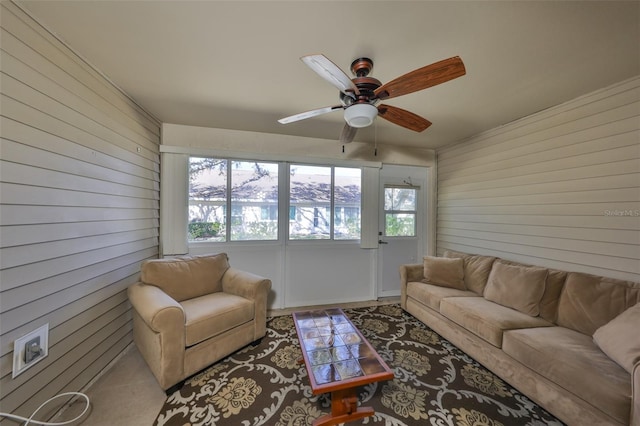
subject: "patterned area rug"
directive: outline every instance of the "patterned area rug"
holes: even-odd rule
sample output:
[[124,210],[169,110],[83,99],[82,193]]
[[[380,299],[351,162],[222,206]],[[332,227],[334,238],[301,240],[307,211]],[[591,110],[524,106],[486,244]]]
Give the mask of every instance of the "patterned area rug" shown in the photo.
[[[465,426],[563,425],[559,421],[396,305],[343,310],[394,371],[395,377],[393,381],[375,383],[359,389],[360,404],[375,408],[375,415],[349,424],[400,426],[404,425]],[[328,395],[312,395],[305,366],[298,363],[301,354],[292,317],[288,315],[269,319],[267,335],[258,346],[250,346],[223,360],[187,381],[182,389],[169,396],[155,422],[156,426],[242,425],[309,426],[315,419],[331,411]]]

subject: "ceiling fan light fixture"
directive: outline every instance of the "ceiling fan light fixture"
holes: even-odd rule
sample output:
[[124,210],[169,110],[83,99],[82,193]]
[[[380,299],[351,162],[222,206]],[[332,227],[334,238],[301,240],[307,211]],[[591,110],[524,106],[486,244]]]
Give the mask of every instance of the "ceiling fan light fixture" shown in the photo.
[[351,127],[358,128],[362,128],[371,125],[378,113],[378,109],[373,105],[365,103],[360,103],[358,104],[352,105],[345,109],[344,114],[344,119]]

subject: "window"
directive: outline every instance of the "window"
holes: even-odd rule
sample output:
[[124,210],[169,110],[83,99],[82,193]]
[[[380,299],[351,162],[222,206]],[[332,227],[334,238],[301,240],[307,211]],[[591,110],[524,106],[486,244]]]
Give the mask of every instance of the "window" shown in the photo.
[[416,208],[417,204],[417,189],[404,187],[394,187],[390,186],[385,188],[384,192],[385,236],[392,237],[412,237],[416,236],[416,218],[417,212]]
[[361,233],[361,196],[362,192],[361,183],[361,169],[357,168],[349,168],[335,167],[334,172],[334,239],[339,240],[360,239]]
[[274,163],[251,161],[239,161],[224,159],[190,157],[189,162],[189,188],[188,241],[213,241],[278,240],[278,165]]
[[361,169],[324,166],[315,166],[294,164],[289,167],[289,239],[294,240],[322,239],[349,240],[360,238],[361,216]]
[[332,167],[291,165],[290,169],[289,201],[294,213],[289,223],[289,238],[293,240],[298,239],[330,239],[331,180]]
[[245,161],[215,158],[189,157],[189,181],[188,242],[267,241],[279,240],[279,220],[285,227],[288,220],[289,240],[359,240],[361,232],[361,204],[362,170],[358,168],[293,164],[289,166],[289,197],[288,208],[279,205],[279,180],[285,179],[278,175],[279,164],[271,162]]

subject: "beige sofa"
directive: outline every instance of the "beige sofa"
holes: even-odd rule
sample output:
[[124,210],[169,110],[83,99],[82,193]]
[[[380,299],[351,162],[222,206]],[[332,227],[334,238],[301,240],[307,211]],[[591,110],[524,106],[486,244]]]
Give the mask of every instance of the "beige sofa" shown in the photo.
[[446,251],[443,257],[425,257],[423,264],[401,265],[401,304],[404,309],[570,426],[603,425],[627,425],[640,426],[640,283],[611,279],[582,273],[568,272],[521,264],[491,257]]
[[142,263],[140,281],[128,288],[128,296],[133,308],[133,334],[136,345],[163,390],[178,388],[183,380],[222,358],[263,337],[266,332],[266,319],[267,299],[271,286],[271,280],[232,268],[225,253],[213,255],[172,259],[158,259],[146,261]]

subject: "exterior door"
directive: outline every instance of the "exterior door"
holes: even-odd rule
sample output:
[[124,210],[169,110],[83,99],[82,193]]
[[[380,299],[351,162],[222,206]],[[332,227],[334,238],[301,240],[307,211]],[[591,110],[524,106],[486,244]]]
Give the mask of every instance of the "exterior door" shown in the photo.
[[[399,269],[400,265],[408,263],[416,263],[422,246],[422,237],[424,210],[424,179],[419,179],[426,175],[425,168],[407,167],[390,167],[385,165],[381,171],[380,194],[379,248],[378,253],[378,297],[394,297],[400,295],[400,282]],[[406,174],[413,170],[413,174]]]

